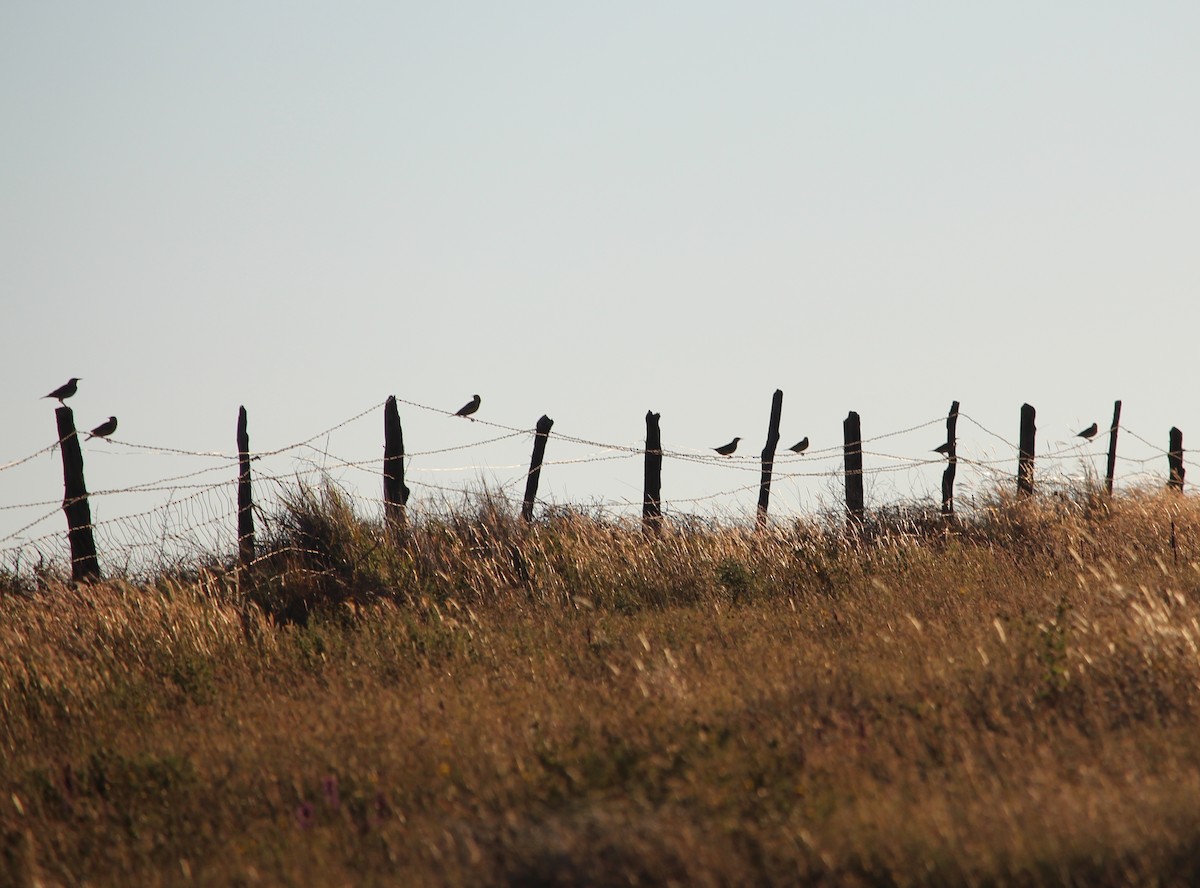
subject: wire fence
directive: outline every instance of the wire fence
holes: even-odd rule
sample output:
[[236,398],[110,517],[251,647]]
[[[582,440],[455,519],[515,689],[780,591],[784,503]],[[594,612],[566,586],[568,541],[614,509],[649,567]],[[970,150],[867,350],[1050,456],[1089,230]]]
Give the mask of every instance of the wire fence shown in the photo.
[[[237,551],[237,451],[204,451],[119,439],[103,439],[106,451],[146,457],[157,454],[195,464],[185,470],[88,493],[98,516],[91,524],[103,572],[133,575],[233,560]],[[532,444],[536,429],[473,417],[471,427],[486,430],[486,437],[438,448],[406,452],[404,473],[415,495],[410,505],[419,521],[422,507],[433,511],[481,493],[517,508],[531,467],[514,446]],[[364,518],[381,518],[383,457],[330,453],[330,435],[379,414],[385,403],[378,402],[322,430],[286,446],[250,453],[257,515],[268,527],[288,496],[304,486],[316,487],[332,479]],[[661,450],[664,463],[688,467],[694,474],[678,496],[662,495],[661,508],[666,520],[742,520],[751,512],[763,467],[757,453],[723,456],[707,448]],[[0,505],[0,569],[19,574],[69,570],[71,557],[61,500],[43,499]],[[782,450],[772,464],[771,519],[786,520],[841,508],[845,473],[843,444],[794,453]],[[945,415],[861,440],[869,504],[874,508],[902,503],[936,505],[941,500],[930,484],[929,470],[947,463],[941,454],[891,452],[886,442],[945,424]],[[600,441],[554,429],[542,477],[567,475],[580,467],[628,464],[627,495],[563,504],[617,519],[640,517],[644,496],[634,482],[640,478],[645,446]],[[1018,445],[960,410],[969,432],[958,436],[956,500],[960,512],[967,512],[1016,476]],[[1064,490],[1098,480],[1094,461],[1107,455],[1107,437],[1057,442],[1036,454],[1037,482],[1040,490]],[[1162,486],[1166,480],[1167,449],[1122,424],[1119,432],[1142,445],[1140,456],[1120,456],[1122,486]],[[0,479],[30,468],[39,457],[56,458],[57,443],[0,465]],[[455,413],[414,401],[397,399],[404,407],[452,418]],[[1185,457],[1182,464],[1200,470],[1200,464]]]

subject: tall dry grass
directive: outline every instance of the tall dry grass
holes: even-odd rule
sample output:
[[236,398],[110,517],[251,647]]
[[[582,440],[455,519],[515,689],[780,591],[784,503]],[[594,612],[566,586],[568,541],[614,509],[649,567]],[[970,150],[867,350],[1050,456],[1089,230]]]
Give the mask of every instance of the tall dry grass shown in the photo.
[[199,884],[724,885],[1193,884],[1200,874],[1200,508],[1194,498],[1137,492],[1112,500],[1087,492],[1020,503],[998,498],[952,529],[922,514],[874,516],[865,538],[846,538],[828,522],[755,532],[735,527],[686,527],[648,538],[636,527],[569,513],[526,527],[495,499],[422,517],[401,535],[360,519],[335,487],[297,492],[272,529],[269,554],[254,577],[214,570],[137,585],[117,579],[84,587],[48,580],[31,589],[9,580],[0,602],[0,884]]

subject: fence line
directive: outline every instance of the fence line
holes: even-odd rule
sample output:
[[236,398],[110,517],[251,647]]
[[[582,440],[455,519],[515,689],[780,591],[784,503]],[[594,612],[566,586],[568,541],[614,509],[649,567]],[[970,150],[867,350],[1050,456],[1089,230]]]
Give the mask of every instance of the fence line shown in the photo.
[[[175,482],[219,471],[228,471],[228,465],[219,465],[118,488],[109,488],[88,492],[91,498],[128,493],[220,486],[224,481],[211,485],[183,485]],[[663,450],[664,457],[730,470],[757,472],[756,457],[743,457],[740,464],[733,458],[675,452]],[[863,475],[881,474],[902,469],[942,464],[941,458],[921,458],[863,449],[864,456],[896,462],[901,466],[864,468]],[[592,455],[570,459],[545,460],[545,466],[563,466],[629,459],[642,454],[644,450],[597,442],[593,445],[621,452],[609,455]],[[1059,448],[1037,454],[1037,461],[1060,460],[1069,456],[1096,458],[1105,455],[1105,451],[1084,451],[1087,445],[1068,443]],[[459,466],[415,466],[408,471],[429,472],[453,472],[521,468],[521,463],[494,464],[473,463]],[[336,467],[366,470],[383,465],[384,457],[348,460],[333,454],[322,452]],[[1168,455],[1168,451],[1158,447],[1133,430],[1125,427],[1127,434],[1155,451],[1155,457],[1120,456],[1122,462],[1142,465]],[[515,437],[510,434],[471,444],[407,453],[408,459],[468,449]],[[776,459],[788,464],[819,462],[822,453],[832,453],[842,448],[827,448],[793,456],[781,456]],[[959,458],[965,463],[981,468],[1012,463],[1011,455],[992,459]],[[24,503],[0,504],[0,511],[61,504],[61,500],[41,500]],[[259,477],[277,481],[287,481],[295,474],[320,474],[325,468],[315,466],[305,472],[282,475],[259,472]],[[778,477],[824,477],[829,471],[798,472],[785,470],[776,471]],[[251,451],[252,458],[277,455],[307,444],[300,442],[287,448],[259,453]],[[1196,461],[1185,456],[1184,463],[1190,466],[1200,466]],[[564,440],[591,444],[595,443],[563,436]],[[191,455],[214,455],[191,451],[177,451]],[[33,456],[46,453],[53,448],[45,448]],[[14,465],[27,461],[28,457],[10,464]]]
[[[171,493],[166,504],[85,523],[82,527],[100,532],[106,549],[100,554],[107,563],[138,550],[200,552],[203,537],[215,530],[223,542],[233,536],[233,519],[241,510],[231,504],[236,480],[230,470],[239,458],[238,452],[200,451],[120,440],[104,441],[118,450],[100,448],[100,452],[120,453],[120,448],[165,455],[222,460],[219,464],[86,494],[88,498],[101,500],[127,494]],[[529,485],[540,471],[644,458],[647,447],[599,441],[585,437],[502,424],[472,416],[471,420],[502,433],[481,440],[434,449],[406,452],[406,470],[424,477],[466,472],[487,473],[518,471],[508,481],[497,482],[503,499],[515,504],[521,497],[505,493],[521,483]],[[832,486],[840,477],[883,478],[945,464],[944,458],[891,453],[864,446],[943,424],[945,415],[860,440],[857,453],[866,464],[846,471],[844,447],[832,446],[798,454],[770,455],[770,468],[778,499],[802,509],[800,483],[824,478]],[[380,410],[384,402],[379,402],[313,435],[280,448],[258,451],[246,447],[244,458],[254,462],[254,483],[275,485],[276,500],[289,485],[342,469],[378,476],[386,458],[346,459],[313,443]],[[0,564],[53,553],[60,561],[66,535],[56,530],[26,540],[23,535],[57,516],[65,504],[57,499],[0,504],[0,512],[50,508],[46,512],[0,538]],[[475,462],[457,466],[420,465],[423,459],[487,447],[518,438],[534,441],[552,439],[551,451],[563,446],[588,447],[592,452],[577,456],[561,455],[532,464]],[[965,490],[1014,476],[1019,447],[964,412],[958,413],[976,429],[1005,446],[1008,454],[992,457],[985,450],[975,458],[957,453],[957,464],[976,473],[959,482]],[[1107,452],[1091,448],[1093,442],[1067,439],[1050,445],[1034,456],[1040,484],[1064,483],[1074,476],[1062,471],[1062,462],[1077,459],[1086,466],[1079,477],[1087,476],[1086,464]],[[656,450],[664,461],[760,475],[767,465],[755,454],[718,455],[707,449]],[[665,515],[681,516],[681,508],[732,498],[761,487],[761,480],[748,482],[703,495],[676,497],[661,494],[658,502]],[[1162,448],[1134,430],[1121,426],[1126,435],[1151,450],[1152,456],[1120,456],[1123,466],[1141,468],[1170,456],[1181,466],[1200,467],[1187,453]],[[283,472],[271,469],[270,460],[290,454],[300,464],[303,450],[313,450],[321,459]],[[627,499],[591,502],[591,508],[631,510],[643,507],[643,500],[632,495]],[[0,473],[15,469],[61,446],[56,442],[26,456],[0,465]],[[412,486],[427,491],[461,495],[466,489],[415,479]],[[396,399],[399,404],[448,417],[455,413],[408,400]],[[1140,472],[1122,478],[1165,484],[1165,474]],[[192,481],[219,472],[231,475],[211,483]],[[376,506],[384,501],[356,494],[355,501]],[[532,516],[532,500],[527,496],[522,510]],[[257,502],[253,511],[266,515]],[[205,500],[220,495],[221,503]]]
[[[94,498],[126,493],[198,488],[208,489],[225,483],[186,485],[175,482],[217,471],[228,471],[228,466],[216,466],[120,488],[111,488],[90,492],[88,496]],[[863,450],[864,456],[901,463],[897,466],[864,468],[863,475],[882,474],[900,470],[941,464],[941,459],[920,458]],[[409,469],[416,472],[445,473],[484,470],[508,470],[523,467],[520,463],[493,464],[473,463],[459,466],[419,466]],[[545,460],[545,466],[567,466],[628,459],[642,452],[613,455],[593,455],[572,459]],[[1080,451],[1080,444],[1038,454],[1038,461],[1061,459],[1070,455],[1094,458],[1104,456],[1104,451]],[[383,457],[361,460],[347,460],[332,454],[323,454],[337,467],[364,471],[383,465]],[[303,471],[292,471],[285,475],[259,471],[258,478],[282,482],[293,480],[294,476],[320,474],[327,468],[315,465]],[[756,467],[732,465],[720,458],[684,459],[730,470],[756,471]],[[1012,463],[1012,456],[989,459],[960,458],[964,463],[984,468]],[[42,500],[22,503],[0,505],[0,511],[62,504],[60,500]],[[804,478],[823,477],[835,470],[801,472],[781,470],[776,471],[778,477]],[[1160,457],[1121,456],[1123,463],[1144,465]],[[818,460],[805,456],[786,458],[790,462],[814,462]],[[408,454],[413,457],[444,452],[440,450]],[[1126,433],[1142,442],[1147,440],[1127,428]],[[1185,457],[1185,465],[1200,465]],[[1158,453],[1165,457],[1168,451],[1159,449]]]

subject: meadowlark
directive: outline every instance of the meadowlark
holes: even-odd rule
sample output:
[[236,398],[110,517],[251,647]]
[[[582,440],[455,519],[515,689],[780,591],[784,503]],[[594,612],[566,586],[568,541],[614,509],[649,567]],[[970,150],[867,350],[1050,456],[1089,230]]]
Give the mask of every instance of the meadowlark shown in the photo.
[[736,437],[729,443],[719,447],[713,448],[717,454],[728,457],[732,455],[736,450],[741,437]]
[[118,424],[116,416],[110,416],[107,420],[91,430],[88,434],[88,440],[95,438],[104,438],[109,436],[115,432]]
[[81,379],[73,377],[68,382],[43,397],[43,399],[47,398],[58,399],[61,405],[66,399],[71,397],[77,393],[77,384]]
[[474,394],[472,400],[459,409],[454,416],[465,417],[469,417],[477,411],[481,404],[481,398],[479,394]]

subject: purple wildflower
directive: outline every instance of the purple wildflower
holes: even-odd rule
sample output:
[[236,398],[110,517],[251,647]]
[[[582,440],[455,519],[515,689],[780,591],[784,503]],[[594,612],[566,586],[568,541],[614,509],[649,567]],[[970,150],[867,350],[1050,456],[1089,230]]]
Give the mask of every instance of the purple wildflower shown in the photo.
[[312,804],[306,801],[298,806],[295,812],[295,816],[298,826],[303,829],[311,829],[315,824],[315,810]]

